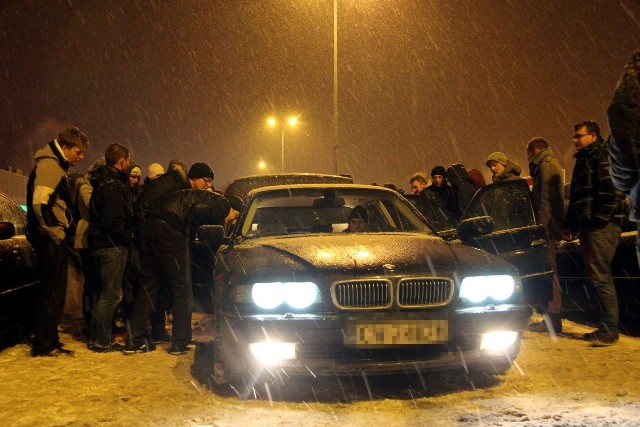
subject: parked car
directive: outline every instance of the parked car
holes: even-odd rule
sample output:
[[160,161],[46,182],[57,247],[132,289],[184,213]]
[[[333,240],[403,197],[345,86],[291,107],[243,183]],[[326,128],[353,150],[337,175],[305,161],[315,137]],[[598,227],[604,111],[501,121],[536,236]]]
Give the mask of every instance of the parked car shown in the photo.
[[[520,335],[528,324],[533,309],[523,299],[521,275],[510,263],[495,255],[455,242],[448,242],[437,236],[414,207],[397,192],[382,187],[346,184],[307,184],[262,187],[248,193],[245,207],[231,236],[224,239],[216,258],[214,280],[214,341],[197,347],[193,373],[207,384],[212,378],[217,387],[232,385],[244,398],[253,390],[273,387],[285,378],[347,375],[362,373],[372,375],[440,370],[463,370],[500,374],[508,369],[520,350]],[[457,234],[461,241],[482,240],[492,229],[493,220],[486,216],[467,218]],[[365,232],[346,232],[350,214],[357,207],[364,210]],[[222,227],[211,226],[220,238]]]
[[[579,245],[579,239],[568,242],[560,242],[557,251],[558,274],[562,292],[563,310],[567,315],[576,314],[584,314],[598,316],[601,311],[601,305],[596,289],[587,282],[583,259]],[[636,323],[640,313],[640,272],[636,252],[636,241],[637,231],[624,231],[621,236],[621,241],[614,256],[612,268],[613,277],[617,292],[621,318],[626,322]]]
[[27,240],[25,234],[26,217],[22,209],[4,194],[0,192],[0,338],[4,342],[13,332],[19,332],[25,322],[25,309],[38,285],[35,252]]

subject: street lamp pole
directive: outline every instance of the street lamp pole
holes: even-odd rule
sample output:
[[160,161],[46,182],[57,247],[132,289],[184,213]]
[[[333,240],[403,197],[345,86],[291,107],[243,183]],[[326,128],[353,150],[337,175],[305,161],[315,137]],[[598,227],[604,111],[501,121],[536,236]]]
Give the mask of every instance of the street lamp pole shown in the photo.
[[338,174],[338,144],[339,140],[338,123],[339,110],[338,109],[338,29],[337,0],[334,0],[334,41],[333,64],[333,84],[334,88],[333,95],[333,122],[334,144],[334,173]]
[[281,173],[284,173],[284,123],[281,123]]
[[295,127],[298,123],[298,117],[294,116],[290,116],[285,121],[285,118],[277,119],[274,117],[270,117],[267,119],[267,123],[270,127],[275,128],[280,125],[281,135],[281,173],[284,173],[284,134],[285,124],[287,124],[291,127]]

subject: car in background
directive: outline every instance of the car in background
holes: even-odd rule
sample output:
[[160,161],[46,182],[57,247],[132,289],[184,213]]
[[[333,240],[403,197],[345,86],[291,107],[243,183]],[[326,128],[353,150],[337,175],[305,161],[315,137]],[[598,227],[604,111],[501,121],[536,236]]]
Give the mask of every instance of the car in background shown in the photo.
[[[369,375],[446,370],[461,370],[499,374],[508,370],[520,349],[520,335],[528,324],[533,309],[524,301],[520,274],[510,263],[495,255],[438,237],[415,208],[397,192],[382,187],[342,184],[293,184],[257,188],[247,194],[245,207],[231,236],[225,239],[217,252],[214,279],[214,342],[198,345],[192,372],[199,379],[217,388],[232,387],[242,398],[261,391],[270,395],[272,389],[289,378],[365,374]],[[490,228],[491,220],[485,217],[466,219],[459,233],[464,239],[481,238]],[[350,215],[356,208],[365,210],[365,232],[346,232]]]
[[[598,317],[602,310],[600,300],[596,289],[587,282],[583,259],[579,245],[579,238],[568,242],[564,241],[559,243],[557,253],[558,275],[562,292],[563,311],[567,315],[584,315]],[[612,268],[612,273],[617,293],[621,319],[632,328],[638,330],[637,322],[640,317],[640,270],[636,253],[636,243],[637,231],[624,231],[621,236],[621,240],[613,259]]]
[[4,344],[11,340],[16,333],[21,333],[26,321],[25,308],[31,301],[39,283],[37,277],[36,257],[34,249],[27,240],[25,235],[26,217],[23,210],[3,193],[0,193],[0,338]]

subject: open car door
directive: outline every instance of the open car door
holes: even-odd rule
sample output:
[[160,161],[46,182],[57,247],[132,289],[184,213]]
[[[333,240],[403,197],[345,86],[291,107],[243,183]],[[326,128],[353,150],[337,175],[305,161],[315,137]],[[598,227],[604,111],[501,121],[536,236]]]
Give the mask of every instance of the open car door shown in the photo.
[[[500,256],[515,266],[521,275],[525,300],[530,304],[545,307],[552,296],[552,272],[549,256],[549,248],[545,229],[540,225],[533,209],[531,193],[525,179],[519,179],[485,186],[476,193],[463,214],[455,235],[465,245],[475,247]],[[484,217],[484,229],[469,233],[469,224],[477,225],[479,217]],[[487,223],[493,222],[493,226],[487,227]]]

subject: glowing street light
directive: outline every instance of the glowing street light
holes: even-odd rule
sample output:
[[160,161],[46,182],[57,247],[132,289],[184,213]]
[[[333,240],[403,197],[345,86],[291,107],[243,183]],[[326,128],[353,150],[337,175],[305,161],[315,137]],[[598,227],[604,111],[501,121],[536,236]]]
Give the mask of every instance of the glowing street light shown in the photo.
[[267,119],[267,123],[270,127],[275,128],[280,127],[281,133],[281,173],[284,173],[284,133],[285,123],[291,127],[295,127],[298,122],[298,118],[294,116],[290,116],[285,119],[287,120],[279,120],[272,116]]

